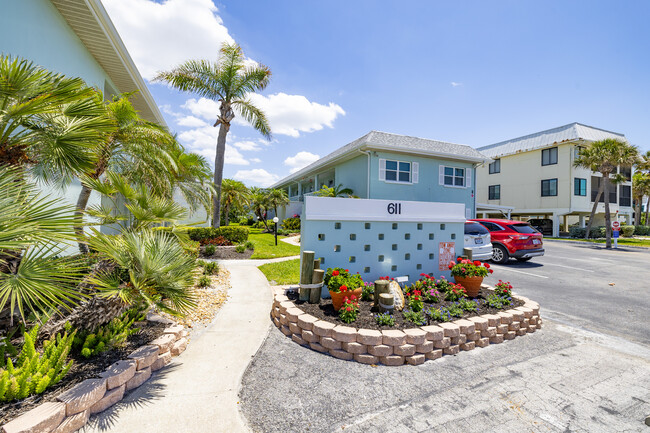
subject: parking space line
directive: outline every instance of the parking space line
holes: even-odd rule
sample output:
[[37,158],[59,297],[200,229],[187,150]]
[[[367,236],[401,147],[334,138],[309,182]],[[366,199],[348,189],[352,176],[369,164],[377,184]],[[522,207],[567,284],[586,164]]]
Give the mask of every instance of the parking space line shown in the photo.
[[554,258],[579,261],[593,262],[594,260],[599,261],[611,263],[616,263],[616,261],[608,259],[598,258],[592,258],[586,259],[570,257],[566,257],[553,255],[552,257]]
[[544,262],[543,265],[556,266],[565,268],[570,269],[593,273],[595,271],[577,267],[557,264],[546,262]]
[[540,278],[547,279],[550,277],[546,276],[527,272],[513,269],[510,268],[505,266],[492,265],[493,267],[497,267],[500,270],[504,270],[528,275]]

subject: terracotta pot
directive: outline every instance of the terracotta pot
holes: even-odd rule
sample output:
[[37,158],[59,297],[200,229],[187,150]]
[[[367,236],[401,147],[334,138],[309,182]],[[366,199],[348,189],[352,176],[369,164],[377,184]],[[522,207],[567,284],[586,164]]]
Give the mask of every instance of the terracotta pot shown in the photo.
[[352,291],[348,290],[344,292],[337,292],[329,291],[335,311],[339,311],[343,304],[345,296],[346,298],[353,294],[357,297],[359,301],[362,293],[362,288],[359,288]]
[[479,276],[468,277],[454,276],[455,282],[461,285],[465,288],[466,293],[468,297],[477,297],[481,287],[482,282],[484,278]]

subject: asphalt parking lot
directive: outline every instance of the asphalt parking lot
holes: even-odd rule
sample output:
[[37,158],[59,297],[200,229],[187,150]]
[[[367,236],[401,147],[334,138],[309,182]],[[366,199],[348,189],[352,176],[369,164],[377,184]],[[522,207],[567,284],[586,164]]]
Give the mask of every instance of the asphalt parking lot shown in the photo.
[[650,292],[644,272],[648,269],[650,254],[647,250],[608,251],[581,245],[546,242],[547,255],[527,263],[514,262],[506,266],[495,265],[494,284],[499,278],[511,281],[518,292],[539,302],[544,323],[542,330],[502,344],[449,356],[417,366],[390,367],[365,365],[335,359],[297,345],[273,327],[244,376],[240,393],[240,409],[254,432],[547,432],[648,432],[643,420],[650,414],[650,327],[647,322],[650,311]]

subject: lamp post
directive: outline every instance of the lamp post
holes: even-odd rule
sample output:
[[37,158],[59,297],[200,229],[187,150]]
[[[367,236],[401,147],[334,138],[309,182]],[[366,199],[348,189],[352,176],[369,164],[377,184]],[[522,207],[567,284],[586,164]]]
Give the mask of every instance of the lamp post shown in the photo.
[[277,216],[273,218],[274,226],[275,244],[276,247],[277,245],[277,234],[279,218]]

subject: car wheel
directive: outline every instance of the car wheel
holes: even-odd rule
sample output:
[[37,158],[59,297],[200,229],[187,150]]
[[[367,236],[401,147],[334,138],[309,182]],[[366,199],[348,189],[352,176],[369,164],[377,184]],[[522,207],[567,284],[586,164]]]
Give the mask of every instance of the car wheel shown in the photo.
[[500,245],[495,245],[494,244],[493,249],[492,261],[496,263],[502,264],[506,263],[509,259],[509,254],[506,248]]
[[530,258],[532,257],[529,257],[525,258],[516,258],[517,261],[522,262],[526,262],[532,259]]

